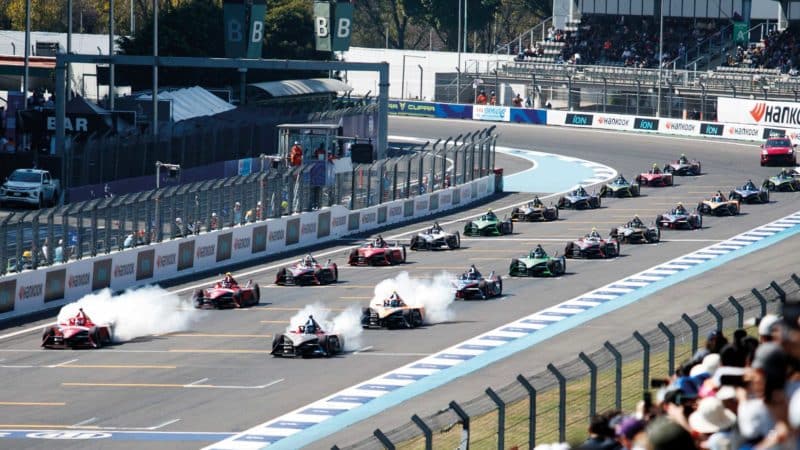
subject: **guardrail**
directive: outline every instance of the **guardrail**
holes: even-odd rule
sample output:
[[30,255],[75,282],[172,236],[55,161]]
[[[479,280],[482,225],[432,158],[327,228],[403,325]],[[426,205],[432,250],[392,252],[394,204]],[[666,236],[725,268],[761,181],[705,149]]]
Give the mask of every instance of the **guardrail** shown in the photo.
[[425,150],[367,164],[349,165],[348,160],[332,162],[317,161],[298,167],[288,167],[281,161],[273,167],[270,160],[240,176],[173,186],[110,198],[101,198],[53,208],[12,213],[0,220],[0,275],[33,270],[45,266],[107,254],[140,245],[145,245],[296,213],[312,211],[325,206],[341,205],[356,210],[399,199],[405,199],[459,185],[485,176],[493,170],[495,137],[488,128],[467,135],[438,141]]
[[769,312],[775,312],[786,298],[800,293],[800,277],[792,273],[789,280],[779,283],[772,280],[766,288],[754,289],[739,298],[730,296],[723,302],[707,306],[704,312],[690,316],[684,313],[680,320],[669,324],[659,323],[657,328],[644,332],[634,331],[631,337],[615,343],[607,342],[590,354],[580,353],[576,359],[558,366],[549,363],[546,370],[533,375],[518,375],[515,381],[497,390],[487,388],[484,395],[465,401],[451,401],[445,409],[424,418],[414,414],[408,423],[386,432],[376,428],[373,435],[357,443],[343,447],[333,446],[338,450],[356,450],[378,448],[392,448],[414,444],[415,448],[526,448],[533,449],[537,442],[583,442],[590,419],[597,412],[611,409],[633,411],[643,392],[650,389],[650,375],[662,378],[673,372],[678,363],[687,359],[697,351],[700,337],[712,331],[744,328],[746,318],[762,317]]
[[15,258],[10,268],[19,271],[0,277],[0,320],[55,307],[103,288],[110,288],[116,291],[250,261],[411,220],[465,205],[492,194],[499,185],[494,172],[494,126],[467,135],[436,142],[429,151],[355,167],[336,175],[332,184],[314,184],[320,165],[327,171],[334,170],[333,164],[322,162],[285,170],[279,169],[189,185],[175,186],[125,196],[92,200],[55,209],[34,211],[8,217],[0,223],[0,254],[6,267],[9,243],[13,242],[16,258],[24,258],[20,251],[28,243],[37,250],[43,242],[65,238],[68,242],[47,248],[48,260],[40,259],[41,251],[33,252],[27,267]]

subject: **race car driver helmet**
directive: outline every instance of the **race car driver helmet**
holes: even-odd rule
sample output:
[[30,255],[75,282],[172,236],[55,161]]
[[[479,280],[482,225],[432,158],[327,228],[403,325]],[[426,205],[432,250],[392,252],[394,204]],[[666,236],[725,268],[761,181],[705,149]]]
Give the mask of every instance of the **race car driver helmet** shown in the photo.
[[686,163],[688,160],[685,154],[683,153],[682,153],[679,159],[679,162],[684,163]]
[[599,238],[600,236],[599,232],[598,232],[596,227],[593,227],[591,231],[590,236],[592,238]]
[[309,254],[305,256],[304,263],[307,267],[309,267],[313,265],[313,257]]

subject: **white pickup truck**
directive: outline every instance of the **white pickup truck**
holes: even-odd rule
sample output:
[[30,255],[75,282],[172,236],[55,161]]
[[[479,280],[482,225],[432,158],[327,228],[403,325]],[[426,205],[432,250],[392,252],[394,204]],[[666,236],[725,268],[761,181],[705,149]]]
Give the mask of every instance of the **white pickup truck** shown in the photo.
[[51,177],[50,173],[46,170],[34,169],[18,169],[13,172],[0,187],[0,206],[6,203],[25,203],[41,208],[47,206],[54,206],[59,203],[61,190],[60,181]]

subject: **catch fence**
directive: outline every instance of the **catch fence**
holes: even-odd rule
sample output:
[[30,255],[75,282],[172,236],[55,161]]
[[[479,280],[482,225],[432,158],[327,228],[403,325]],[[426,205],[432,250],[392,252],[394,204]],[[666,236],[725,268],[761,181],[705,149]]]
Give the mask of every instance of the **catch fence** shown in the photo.
[[669,324],[659,323],[657,327],[646,332],[634,331],[631,337],[615,343],[607,341],[593,353],[580,353],[576,359],[561,365],[548,364],[546,370],[532,375],[518,375],[515,381],[497,390],[487,388],[484,395],[465,401],[451,401],[445,409],[424,418],[414,414],[410,422],[389,431],[376,429],[372,436],[349,446],[334,446],[332,450],[403,449],[443,449],[460,448],[483,449],[533,449],[538,442],[567,442],[578,444],[587,438],[586,431],[593,414],[609,410],[633,411],[644,392],[650,390],[650,378],[665,378],[675,370],[676,365],[691,358],[700,344],[700,338],[712,331],[725,331],[728,337],[733,329],[743,328],[747,318],[760,317],[777,311],[782,303],[800,292],[800,278],[793,273],[788,280],[781,282],[771,281],[767,286],[707,307],[703,312],[690,316],[684,313],[680,320]]
[[494,151],[496,139],[492,127],[426,144],[397,157],[379,160],[371,164],[356,164],[337,173],[335,164],[319,160],[295,168],[262,156],[260,171],[234,177],[162,187],[158,189],[73,203],[54,208],[13,212],[0,220],[0,276],[113,252],[140,245],[148,245],[166,240],[317,209],[338,204],[355,210],[394,200],[412,197],[465,183],[490,174],[494,169]]

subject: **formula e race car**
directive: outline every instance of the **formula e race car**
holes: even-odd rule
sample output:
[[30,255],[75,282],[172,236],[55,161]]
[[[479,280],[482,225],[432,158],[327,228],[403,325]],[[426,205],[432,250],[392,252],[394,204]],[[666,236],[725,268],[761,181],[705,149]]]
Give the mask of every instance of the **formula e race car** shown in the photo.
[[735,188],[729,192],[729,198],[743,203],[769,203],[770,195],[769,190],[764,187],[758,188],[752,181],[748,180],[744,185],[738,188]]
[[625,179],[623,175],[620,174],[610,182],[602,186],[600,190],[600,196],[621,197],[638,197],[640,194],[640,188],[639,184],[632,184]]
[[701,174],[701,162],[694,160],[689,160],[685,155],[681,155],[681,157],[677,160],[666,164],[663,169],[664,172],[680,176],[695,176]]
[[566,260],[564,256],[550,256],[539,246],[529,253],[527,257],[516,258],[512,259],[509,268],[509,275],[513,277],[516,276],[526,276],[530,277],[543,276],[551,276],[556,277],[564,274],[566,270]]
[[601,197],[594,193],[590,194],[581,186],[580,186],[568,194],[560,198],[557,204],[558,208],[581,209],[591,209],[600,208],[601,204]]
[[463,234],[467,236],[499,236],[513,233],[513,223],[509,218],[500,219],[490,210],[488,213],[481,216],[477,219],[467,222],[464,227]]
[[783,170],[776,175],[765,180],[762,184],[762,186],[770,191],[791,192],[800,190],[800,179],[796,178],[793,175],[791,171]]
[[642,186],[657,187],[673,186],[674,183],[673,174],[662,171],[655,163],[650,171],[639,174],[636,178],[635,181]]
[[469,270],[465,272],[452,282],[456,290],[455,295],[456,299],[462,299],[466,300],[473,299],[487,299],[501,296],[503,287],[502,278],[493,271],[485,278],[473,265]]
[[740,202],[737,200],[728,200],[721,192],[717,192],[717,194],[711,198],[702,201],[698,203],[697,210],[700,215],[730,216],[738,215],[740,211]]
[[425,317],[425,307],[413,307],[406,304],[395,291],[389,298],[379,301],[362,309],[361,323],[363,328],[387,328],[391,329],[402,328],[415,328],[422,325]]
[[636,216],[636,217],[624,225],[611,229],[610,236],[624,243],[636,244],[647,243],[656,243],[660,241],[661,232],[657,226],[653,225],[648,226]]
[[564,257],[569,258],[613,258],[619,255],[620,251],[620,245],[619,241],[613,238],[603,239],[595,229],[589,234],[576,240],[570,242],[566,245]]
[[394,265],[406,262],[406,247],[396,242],[392,246],[379,237],[375,240],[364,244],[357,248],[350,251],[348,258],[348,265],[368,265],[372,266],[385,265]]
[[280,285],[322,285],[334,283],[338,282],[338,268],[336,264],[332,263],[330,259],[323,265],[310,255],[307,255],[304,259],[291,266],[279,269],[276,275],[275,284]]
[[533,201],[529,202],[523,207],[516,207],[512,209],[511,218],[512,221],[550,221],[557,220],[559,216],[559,209],[553,206],[547,207],[537,198]]
[[258,284],[253,284],[251,279],[245,286],[241,286],[237,283],[227,283],[223,280],[216,283],[213,287],[197,290],[193,296],[193,303],[195,308],[208,309],[239,308],[253,306],[259,304],[260,300],[260,288]]
[[295,330],[290,330],[284,333],[277,335],[273,340],[271,354],[276,357],[301,357],[305,358],[317,356],[327,357],[331,357],[343,352],[344,348],[344,337],[339,334],[328,333],[323,330],[312,317],[311,315],[305,325],[301,325]]
[[703,219],[701,215],[689,212],[681,203],[678,206],[663,214],[658,215],[656,218],[656,226],[659,228],[686,229],[694,230],[702,228]]
[[113,324],[96,324],[80,309],[77,315],[68,319],[67,321],[50,326],[44,330],[42,338],[41,346],[45,348],[57,349],[70,348],[100,348],[104,345],[112,342],[113,332]]
[[460,248],[461,241],[460,232],[456,231],[451,233],[445,231],[435,222],[432,227],[421,232],[411,238],[409,248],[412,250],[427,250],[444,249],[455,249]]

